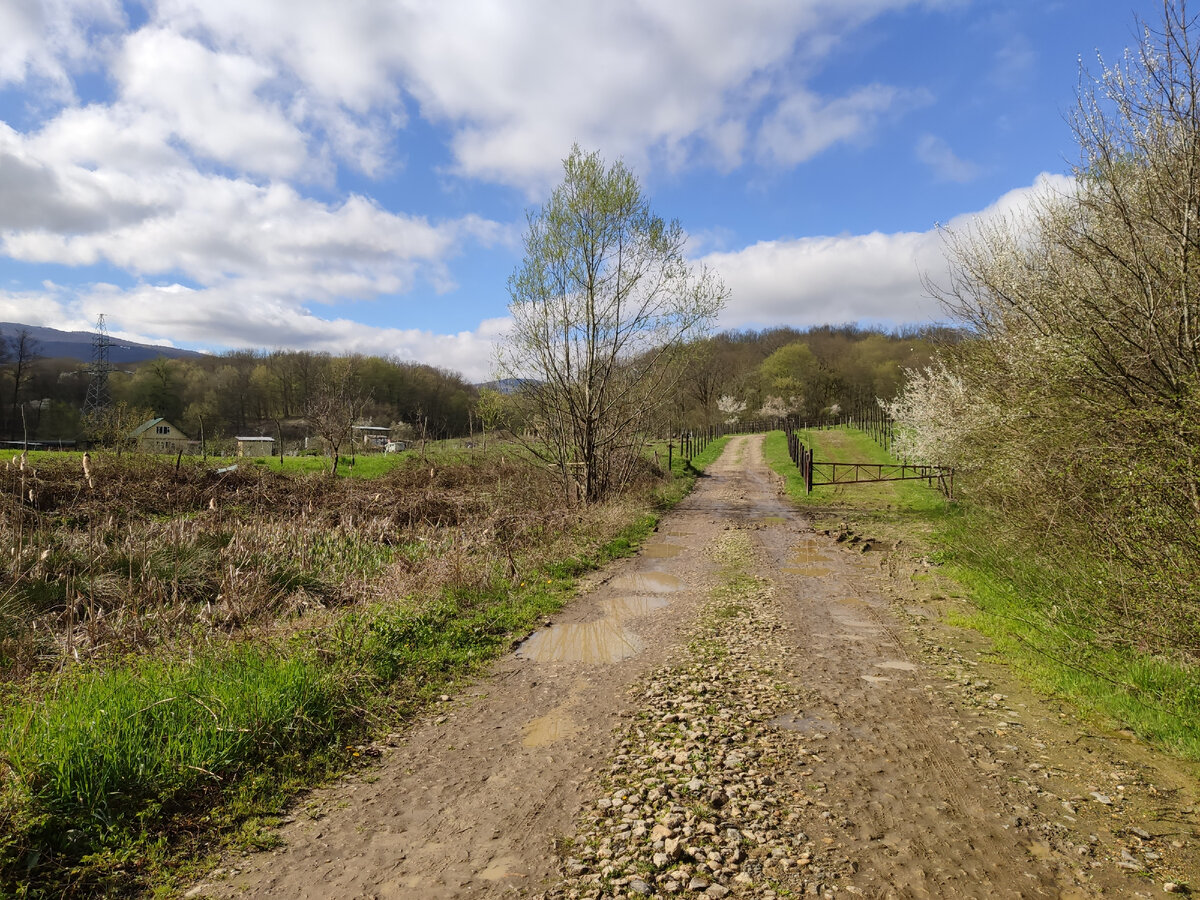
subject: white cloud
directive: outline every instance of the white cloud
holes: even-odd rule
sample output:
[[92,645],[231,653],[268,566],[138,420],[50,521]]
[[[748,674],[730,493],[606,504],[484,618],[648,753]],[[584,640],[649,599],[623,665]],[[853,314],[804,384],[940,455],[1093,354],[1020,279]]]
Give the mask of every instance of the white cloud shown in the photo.
[[260,95],[276,75],[270,67],[245,55],[216,52],[166,29],[144,28],[129,36],[114,67],[122,103],[142,111],[149,118],[162,122],[167,132],[185,143],[195,154],[228,166],[236,171],[286,177],[314,174],[314,165],[309,159],[304,135],[286,116],[281,108]]
[[[870,322],[898,324],[933,321],[942,317],[942,311],[922,286],[922,273],[939,282],[946,268],[941,234],[934,227],[930,231],[820,237],[760,242],[738,251],[710,253],[699,260],[717,271],[731,290],[732,300],[721,319],[722,328],[759,327],[776,324],[803,327],[827,323]],[[982,211],[956,216],[946,227],[964,233],[979,223],[1001,218],[1017,221],[1043,194],[1070,192],[1073,182],[1064,176],[1042,174],[1031,187],[1012,190]]]
[[[507,238],[507,227],[471,215],[435,224],[422,217],[386,211],[367,197],[352,195],[335,204],[312,200],[283,182],[260,185],[241,179],[203,174],[164,154],[154,155],[152,139],[127,138],[98,149],[78,139],[103,122],[104,114],[92,109],[65,115],[83,126],[73,130],[59,121],[27,140],[0,123],[0,188],[24,201],[0,206],[0,251],[17,261],[87,266],[102,260],[138,276],[180,273],[209,287],[235,278],[282,296],[324,302],[404,292],[421,277],[443,290],[453,285],[445,263],[467,243],[489,245]],[[136,174],[113,167],[97,156],[123,152],[124,144],[134,145],[134,155],[156,160]]]
[[419,329],[379,328],[342,318],[324,319],[298,305],[246,291],[243,286],[195,289],[176,284],[135,286],[132,290],[98,283],[81,290],[49,285],[40,292],[0,292],[0,319],[67,330],[91,330],[97,314],[103,312],[115,337],[141,342],[172,345],[189,344],[230,348],[283,348],[396,357],[458,371],[475,383],[492,378],[493,343],[506,333],[510,321],[503,318],[483,320],[475,329],[446,334]]
[[73,96],[69,70],[97,56],[96,32],[122,24],[124,17],[119,0],[6,0],[0,3],[0,34],[4,37],[0,50],[0,83],[20,83],[30,78],[46,82],[54,99],[65,100]]
[[872,136],[884,116],[895,116],[931,101],[927,93],[919,91],[904,91],[886,85],[870,85],[843,97],[826,100],[806,90],[798,90],[784,99],[764,122],[759,134],[759,155],[765,161],[787,167],[806,161],[837,143],[862,141]]
[[[919,0],[768,0],[748,6],[705,0],[683,5],[646,0],[615,0],[602,4],[564,4],[549,0],[475,1],[405,6],[358,0],[341,4],[333,17],[325,4],[290,0],[160,0],[155,9],[156,26],[199,39],[225,53],[246,54],[297,81],[315,125],[325,130],[335,151],[370,172],[380,165],[389,130],[403,122],[405,97],[414,99],[424,117],[449,129],[455,173],[519,186],[536,193],[558,178],[560,161],[573,142],[627,159],[635,167],[651,158],[664,160],[670,168],[696,162],[728,171],[743,162],[749,125],[781,97],[800,92],[796,60],[810,70],[860,23],[887,10],[915,5]],[[887,89],[880,85],[831,101],[812,99],[821,124],[831,124],[856,140],[877,120]],[[777,138],[797,114],[784,107],[773,135]],[[787,158],[779,141],[772,142],[774,160]],[[834,130],[820,146],[842,139]]]
[[921,137],[916,146],[916,156],[921,162],[930,167],[937,179],[959,183],[967,183],[979,177],[983,171],[980,166],[957,156],[945,141],[937,136],[926,134]]
[[[534,194],[558,179],[561,159],[575,141],[640,168],[652,161],[674,171],[705,165],[727,172],[752,159],[790,167],[838,143],[869,141],[882,123],[927,99],[921,93],[875,83],[826,98],[809,87],[810,75],[856,26],[881,12],[938,0],[768,0],[748,6],[705,0],[685,5],[643,0],[574,5],[542,0],[401,4],[348,0],[336,9],[312,0],[163,0],[145,5],[146,23],[127,33],[118,0],[0,0],[0,82],[54,88],[65,107],[25,134],[0,124],[0,254],[29,263],[110,264],[140,282],[161,278],[167,286],[91,287],[79,298],[58,289],[39,295],[38,308],[79,328],[105,310],[127,333],[216,346],[292,346],[395,353],[487,375],[489,326],[453,335],[371,327],[312,313],[307,305],[399,295],[424,282],[443,292],[454,288],[449,262],[466,247],[511,242],[514,228],[470,214],[439,221],[387,208],[365,195],[340,191],[334,179],[344,164],[373,175],[393,169],[408,117],[418,111],[448,143],[450,174],[520,187]],[[762,258],[772,258],[835,282],[838,266],[871,251],[863,244],[780,242],[725,255],[744,283],[763,285]],[[81,70],[101,76],[82,94],[112,88],[106,100],[71,106],[72,78]],[[28,293],[0,295],[0,306],[32,302]],[[883,287],[863,285],[863,302]]]

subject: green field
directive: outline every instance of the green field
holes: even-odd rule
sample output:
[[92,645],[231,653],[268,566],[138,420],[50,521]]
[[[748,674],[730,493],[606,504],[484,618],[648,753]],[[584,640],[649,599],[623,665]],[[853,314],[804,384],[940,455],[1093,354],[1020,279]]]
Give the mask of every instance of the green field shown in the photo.
[[[232,466],[255,466],[290,473],[328,472],[330,465],[328,457],[317,455],[240,458],[236,457],[183,455],[181,464],[210,467],[214,469]],[[418,450],[407,450],[401,453],[389,454],[376,453],[342,456],[338,468],[339,476],[366,478],[375,478],[387,473],[405,459],[420,455]],[[83,453],[78,451],[29,451],[27,458],[28,463],[35,466],[47,461],[70,459],[81,460]],[[175,456],[143,454],[134,451],[124,451],[121,456],[148,456],[175,464]],[[20,450],[0,450],[0,464],[21,456]],[[96,459],[116,456],[114,451],[96,451],[90,455]],[[431,448],[430,452],[441,458],[452,451]],[[457,451],[464,454],[472,452],[462,449]]]

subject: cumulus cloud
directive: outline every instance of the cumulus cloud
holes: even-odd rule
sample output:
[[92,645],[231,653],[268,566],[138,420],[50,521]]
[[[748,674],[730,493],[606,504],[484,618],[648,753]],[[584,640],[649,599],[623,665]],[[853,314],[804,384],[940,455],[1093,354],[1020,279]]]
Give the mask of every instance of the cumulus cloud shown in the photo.
[[[943,316],[940,308],[923,287],[922,275],[941,282],[946,269],[942,238],[936,226],[928,231],[815,237],[757,243],[738,251],[710,253],[699,260],[719,272],[731,291],[732,299],[720,322],[725,328],[760,327],[777,324],[804,327],[826,323],[869,322],[895,325],[934,321]],[[1070,192],[1073,182],[1064,176],[1042,174],[1032,186],[1010,191],[983,210],[954,217],[945,227],[957,232],[967,232],[978,224],[1003,218],[1017,222],[1041,196]]]
[[519,186],[535,193],[557,179],[560,159],[575,140],[636,164],[654,158],[674,167],[695,162],[727,170],[741,164],[747,151],[750,123],[772,108],[778,123],[766,136],[776,161],[784,159],[782,139],[819,113],[836,129],[822,143],[806,129],[811,154],[847,136],[858,140],[878,119],[878,105],[902,100],[879,85],[830,102],[813,97],[809,113],[778,98],[805,94],[788,64],[799,57],[811,68],[859,23],[885,11],[913,5],[914,0],[844,0],[836,4],[807,0],[766,0],[746,7],[710,0],[681,5],[644,0],[617,0],[602,4],[565,4],[541,0],[516,0],[503,4],[482,0],[414,7],[361,1],[345,3],[333,17],[324,4],[291,0],[160,0],[155,9],[156,26],[203,41],[225,54],[247,54],[295,80],[312,121],[330,136],[330,147],[366,170],[379,166],[386,131],[403,122],[409,97],[426,119],[448,127],[456,174]]
[[[451,262],[467,249],[511,242],[514,227],[472,214],[436,220],[394,208],[336,183],[345,166],[375,175],[400,164],[407,123],[418,114],[445,139],[449,175],[519,187],[534,196],[559,177],[561,158],[575,140],[640,168],[651,163],[673,170],[705,165],[726,172],[749,162],[794,166],[840,143],[869,141],[886,122],[928,100],[920,91],[871,83],[830,98],[812,89],[809,76],[855,27],[882,12],[940,0],[767,0],[747,6],[704,0],[685,5],[639,0],[577,5],[535,0],[400,4],[347,0],[331,16],[328,4],[305,0],[161,0],[144,6],[145,20],[130,30],[119,0],[11,0],[0,5],[0,84],[51,85],[55,92],[40,123],[21,133],[0,122],[0,252],[23,263],[114,266],[135,286],[92,285],[76,295],[50,288],[35,304],[61,322],[84,328],[103,309],[130,335],[220,346],[288,346],[395,353],[485,375],[495,323],[452,335],[364,326],[308,307],[400,295],[423,283],[445,292],[455,288]],[[726,255],[730,280],[756,288],[760,311],[785,307],[783,286],[769,287],[768,265],[791,267],[828,291],[847,277],[861,281],[850,302],[867,309],[903,265],[902,235],[767,243]],[[873,284],[862,273],[837,274],[874,252],[883,266]],[[73,100],[73,78],[83,68],[96,77],[84,105]],[[0,308],[24,303],[37,292],[0,294]]]
[[354,194],[335,204],[309,199],[285,183],[256,184],[246,180],[206,174],[184,166],[149,167],[138,175],[71,159],[73,146],[50,146],[44,134],[26,140],[0,123],[0,185],[13,185],[13,196],[27,196],[28,202],[0,207],[0,252],[24,262],[88,265],[103,261],[139,276],[179,272],[206,286],[233,278],[271,286],[274,294],[325,302],[407,291],[420,276],[443,290],[453,286],[446,262],[468,242],[487,246],[506,237],[507,227],[472,215],[440,223],[384,209],[367,197]]
[[71,69],[98,55],[96,35],[124,23],[124,16],[119,0],[9,0],[0,4],[0,33],[3,37],[3,46],[0,50],[0,85],[38,79],[49,85],[54,99],[65,100],[72,98]]
[[443,334],[423,329],[385,328],[370,326],[344,318],[323,318],[306,309],[266,295],[247,294],[241,286],[197,289],[177,284],[140,285],[127,289],[105,283],[78,289],[48,283],[41,291],[0,291],[0,320],[71,330],[91,330],[98,313],[105,313],[114,337],[145,343],[257,349],[285,348],[396,357],[458,371],[474,383],[491,379],[493,372],[493,346],[511,326],[507,318],[484,319],[475,329]]
[[166,132],[186,144],[196,154],[244,172],[292,178],[312,169],[304,135],[278,105],[260,95],[275,74],[269,66],[242,54],[214,52],[195,41],[161,28],[143,28],[128,37],[114,68],[122,102],[144,111],[145,115],[162,123]]

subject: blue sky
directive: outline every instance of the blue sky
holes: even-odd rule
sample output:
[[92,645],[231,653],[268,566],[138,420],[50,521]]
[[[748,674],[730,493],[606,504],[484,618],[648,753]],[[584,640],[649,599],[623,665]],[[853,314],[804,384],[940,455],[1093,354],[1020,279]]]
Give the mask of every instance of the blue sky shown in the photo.
[[1065,188],[1076,153],[1068,121],[1082,60],[1096,74],[1096,53],[1113,63],[1137,40],[1135,13],[1156,20],[1157,3],[1099,0],[761,0],[611,0],[573,3],[545,0],[311,3],[306,0],[0,0],[0,320],[86,330],[101,311],[120,336],[204,349],[288,347],[398,355],[487,378],[492,344],[506,329],[507,278],[520,261],[525,210],[545,199],[573,142],[633,167],[658,213],[683,222],[692,258],[716,269],[732,291],[720,326],[737,328],[846,322],[903,324],[940,319],[919,278],[943,266],[936,223],[966,228],[975,216],[1018,210],[1039,190]]

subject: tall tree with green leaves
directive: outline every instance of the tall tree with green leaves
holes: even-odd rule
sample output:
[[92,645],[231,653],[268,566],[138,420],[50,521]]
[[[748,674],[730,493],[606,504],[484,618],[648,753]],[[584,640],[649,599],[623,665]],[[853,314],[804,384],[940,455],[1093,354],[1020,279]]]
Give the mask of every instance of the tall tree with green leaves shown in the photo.
[[687,344],[710,330],[727,297],[727,289],[714,272],[695,269],[684,256],[685,235],[680,224],[654,215],[635,175],[621,161],[607,166],[598,153],[585,153],[576,145],[564,162],[564,178],[543,207],[528,213],[524,261],[508,282],[513,330],[498,351],[499,376],[521,379],[535,432],[528,441],[530,450],[557,468],[571,494],[586,503],[599,501],[623,488],[635,470],[656,411],[673,394],[682,373]]

